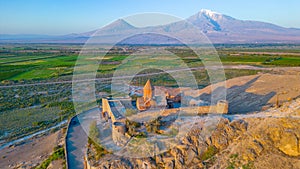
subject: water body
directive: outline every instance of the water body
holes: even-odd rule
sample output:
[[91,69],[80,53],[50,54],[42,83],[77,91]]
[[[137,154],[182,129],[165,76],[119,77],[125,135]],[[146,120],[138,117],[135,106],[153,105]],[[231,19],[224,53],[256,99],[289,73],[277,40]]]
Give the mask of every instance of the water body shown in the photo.
[[1,150],[7,147],[15,144],[18,143],[25,141],[33,137],[47,132],[53,129],[60,127],[68,122],[68,120],[65,120],[61,122],[56,125],[46,129],[42,130],[30,135],[24,137],[16,140],[11,141],[0,146],[0,150]]

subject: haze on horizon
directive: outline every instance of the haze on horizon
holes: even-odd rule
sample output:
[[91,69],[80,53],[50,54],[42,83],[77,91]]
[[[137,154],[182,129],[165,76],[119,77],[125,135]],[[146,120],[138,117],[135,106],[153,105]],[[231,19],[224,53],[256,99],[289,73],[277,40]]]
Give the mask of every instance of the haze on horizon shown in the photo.
[[[0,1],[0,34],[41,34],[58,35],[74,33],[81,33],[97,29],[112,22],[117,19],[139,13],[150,12],[170,14],[182,18],[186,18],[198,12],[202,9],[208,9],[243,20],[251,20],[267,22],[285,27],[300,28],[300,23],[299,21],[300,15],[299,11],[300,1],[292,0],[288,2],[280,1],[260,1],[256,0],[244,2],[236,0],[229,0],[225,2],[209,1],[200,1],[186,0],[188,1],[173,0],[157,1],[159,0],[147,1],[143,1],[129,0],[125,2],[120,0],[106,1],[88,0],[90,1],[70,0],[45,0],[41,1],[29,0],[26,1],[18,0],[12,1]],[[154,24],[164,21],[153,21]]]

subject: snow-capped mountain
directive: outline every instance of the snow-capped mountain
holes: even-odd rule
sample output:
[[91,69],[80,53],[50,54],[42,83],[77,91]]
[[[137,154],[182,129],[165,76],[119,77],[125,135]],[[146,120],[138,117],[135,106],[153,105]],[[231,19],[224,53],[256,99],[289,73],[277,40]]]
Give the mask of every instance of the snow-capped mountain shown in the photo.
[[[186,42],[192,43],[196,41],[194,33],[191,28],[191,24],[187,24],[187,21],[206,35],[211,42],[216,43],[300,43],[300,29],[288,28],[281,27],[273,24],[255,21],[239,20],[232,17],[209,10],[203,9],[202,10],[183,21],[176,22],[165,25],[149,27],[139,28],[133,26],[121,19],[117,20],[106,26],[97,30],[92,31],[79,34],[73,34],[51,38],[49,37],[43,38],[43,41],[58,42],[73,42],[82,43],[92,36],[96,37],[98,43],[112,43],[121,39],[119,37],[126,37],[126,35],[135,35],[134,38],[130,38],[122,42],[124,43],[135,44],[173,44],[179,42],[165,36],[160,36],[157,34],[164,34],[184,35]],[[0,42],[9,41],[9,37],[4,35],[2,39],[0,35]],[[143,34],[146,32],[151,32],[155,34]],[[15,35],[13,40],[16,40]],[[142,34],[138,36],[137,34]]]
[[242,42],[249,43],[254,42],[265,43],[265,42],[269,43],[292,42],[300,42],[300,29],[293,29],[281,27],[273,24],[263,22],[253,21],[239,20],[232,17],[215,12],[208,10],[201,10],[200,12],[188,18],[187,20],[192,23],[205,33],[213,42],[218,43],[218,42],[231,43],[229,42],[236,43]]
[[234,20],[234,19],[228,16],[215,12],[208,10],[202,9],[200,12],[188,18],[187,20],[192,23],[196,26],[200,28],[203,32],[212,31],[221,31],[222,29],[220,23],[227,21]]

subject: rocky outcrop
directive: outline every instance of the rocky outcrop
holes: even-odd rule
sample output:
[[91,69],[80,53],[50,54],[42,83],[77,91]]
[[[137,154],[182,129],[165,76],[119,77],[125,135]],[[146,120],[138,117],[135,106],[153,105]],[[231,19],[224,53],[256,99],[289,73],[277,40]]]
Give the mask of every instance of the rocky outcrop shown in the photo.
[[[235,139],[247,129],[247,124],[244,120],[239,120],[231,122],[227,119],[221,119],[216,129],[213,133],[211,137],[207,138],[203,138],[202,134],[202,128],[195,127],[182,139],[181,143],[177,145],[167,152],[157,155],[153,158],[132,159],[128,158],[119,158],[113,155],[108,155],[100,160],[99,162],[93,164],[98,166],[98,168],[120,168],[124,169],[131,168],[157,168],[158,165],[162,168],[177,169],[184,169],[189,167],[194,168],[200,168],[204,167],[203,161],[208,159],[214,156],[217,151],[225,148]],[[211,152],[210,147],[214,147],[215,152]]]
[[277,144],[277,146],[279,149],[280,150],[286,154],[292,156],[299,156],[300,154],[300,150],[299,152],[300,146],[299,139],[295,133],[287,131],[288,132],[285,132],[281,135],[280,140]]
[[230,123],[228,119],[222,119],[216,129],[213,133],[210,139],[211,139],[211,144],[216,147],[216,148],[221,150],[222,149],[226,148],[230,143],[247,129],[247,124],[245,121],[241,120],[234,121]]
[[[299,115],[300,104],[300,98],[291,104],[284,105],[279,109],[274,109],[251,116],[231,121],[225,118],[221,118],[211,135],[203,135],[205,129],[201,126],[194,126],[188,134],[182,139],[180,143],[172,148],[168,151],[153,157],[138,159],[122,158],[112,155],[106,156],[96,163],[98,168],[114,169],[115,168],[130,168],[134,169],[143,168],[164,168],[168,169],[203,168],[225,168],[229,167],[260,168],[296,168],[300,166],[300,140],[300,127],[299,118],[294,118],[294,115]],[[271,117],[269,114],[275,115],[282,115],[278,117]],[[292,106],[296,109],[290,110]]]
[[[299,104],[300,99],[299,99],[290,103],[285,103],[280,109],[271,109],[265,112],[260,113],[259,116],[263,115],[267,116],[265,118],[257,117],[249,118],[245,118],[245,122],[248,123],[248,127],[238,140],[234,141],[218,155],[219,163],[224,164],[220,167],[225,169],[230,161],[232,166],[239,167],[251,164],[253,168],[299,168],[300,160],[300,146],[299,142],[300,134],[299,110],[300,110]],[[238,156],[234,160],[229,157],[233,155]]]

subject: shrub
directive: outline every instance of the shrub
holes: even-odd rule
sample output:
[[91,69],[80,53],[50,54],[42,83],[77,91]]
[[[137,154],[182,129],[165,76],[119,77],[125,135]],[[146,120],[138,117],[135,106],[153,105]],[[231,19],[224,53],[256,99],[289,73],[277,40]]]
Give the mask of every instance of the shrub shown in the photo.
[[243,165],[242,164],[242,169],[250,169],[254,168],[254,166],[253,162],[248,162],[247,164]]
[[230,156],[230,162],[229,160],[227,169],[234,169],[236,165],[236,159],[238,158],[238,154],[233,154],[231,155]]
[[107,154],[111,153],[109,152],[101,145],[90,138],[88,138],[88,143],[89,147],[92,147],[95,153],[95,157],[94,155],[95,160],[99,160],[100,158],[106,154]]
[[160,128],[160,126],[164,126],[166,124],[162,121],[162,117],[160,115],[159,117],[145,124],[147,132],[153,132],[159,134],[161,134],[159,130]]
[[131,109],[126,109],[125,116],[130,116],[136,114],[137,114],[137,110]]
[[92,121],[90,125],[89,134],[89,138],[96,141],[97,142],[98,142],[100,135],[99,130],[98,130],[96,121]]
[[90,128],[88,140],[88,147],[92,147],[94,149],[95,153],[95,159],[98,160],[104,155],[109,153],[104,147],[103,148],[101,144],[100,143],[100,139],[99,141],[100,134],[99,130],[98,130],[96,121],[94,121],[90,124]]
[[139,138],[146,138],[147,136],[148,135],[144,132],[140,132],[134,137]]
[[35,168],[38,169],[47,169],[47,168],[51,162],[59,159],[65,159],[64,149],[62,146],[61,148],[57,148],[51,156],[50,154],[50,158],[49,156],[44,162],[43,160],[42,164]]
[[125,123],[128,129],[131,125],[132,126],[135,128],[141,127],[141,123],[135,121],[131,121],[128,119],[126,119]]
[[201,158],[203,161],[207,160],[214,156],[214,155],[218,153],[218,149],[214,146],[209,146],[205,152],[203,154]]

